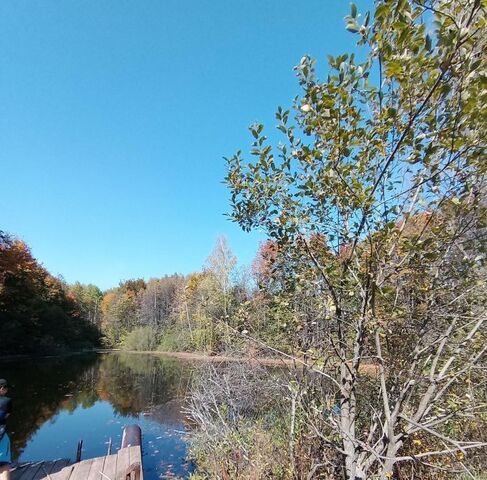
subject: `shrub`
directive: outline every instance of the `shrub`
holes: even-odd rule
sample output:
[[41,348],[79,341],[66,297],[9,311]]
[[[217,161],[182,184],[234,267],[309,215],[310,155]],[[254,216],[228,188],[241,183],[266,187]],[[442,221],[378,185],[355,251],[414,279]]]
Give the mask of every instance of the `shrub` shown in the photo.
[[192,351],[191,339],[191,335],[189,331],[177,328],[177,326],[173,326],[165,329],[162,335],[161,339],[159,343],[158,350],[163,351],[168,351],[172,352],[177,351]]
[[149,351],[157,349],[158,339],[158,332],[156,328],[146,326],[144,327],[139,327],[133,330],[127,334],[123,341],[122,348],[126,350]]

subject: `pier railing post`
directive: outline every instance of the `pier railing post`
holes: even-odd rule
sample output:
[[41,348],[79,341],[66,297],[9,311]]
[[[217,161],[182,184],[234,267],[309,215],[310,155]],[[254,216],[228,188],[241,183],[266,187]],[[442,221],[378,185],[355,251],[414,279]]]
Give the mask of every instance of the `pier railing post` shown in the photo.
[[123,431],[121,448],[124,448],[132,446],[137,446],[141,447],[141,430],[138,425],[134,424],[134,425],[125,426]]
[[82,449],[83,441],[84,440],[80,439],[77,446],[76,459],[76,463],[80,462],[81,458]]

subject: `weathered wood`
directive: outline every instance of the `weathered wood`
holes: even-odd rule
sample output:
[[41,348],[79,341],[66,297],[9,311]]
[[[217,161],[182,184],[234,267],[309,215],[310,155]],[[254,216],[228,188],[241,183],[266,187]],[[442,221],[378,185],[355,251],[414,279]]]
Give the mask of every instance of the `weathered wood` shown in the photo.
[[48,477],[50,477],[49,472],[52,466],[52,462],[41,462],[41,463],[40,467],[36,473],[32,478],[32,480],[43,480],[41,479],[52,480]]
[[93,459],[88,459],[83,461],[76,464],[70,477],[70,480],[86,480],[88,477],[93,461]]
[[93,460],[89,474],[87,478],[87,480],[102,480],[103,478],[101,474],[101,472],[103,472],[105,462],[107,457],[100,457],[93,459]]
[[89,459],[70,465],[69,460],[65,459],[53,461],[38,462],[21,465],[12,472],[12,480],[128,480],[143,480],[142,461],[142,455],[140,446],[131,446],[133,447],[122,448],[117,454]]
[[67,466],[57,472],[54,472],[50,474],[52,480],[69,480],[71,476],[72,471],[74,470],[74,466],[72,465],[67,465]]
[[122,448],[117,455],[117,469],[116,476],[115,480],[126,480],[126,471],[130,464],[129,453],[129,448]]
[[42,462],[41,467],[34,478],[35,480],[39,480],[45,478],[49,480],[51,478],[50,474],[53,467],[56,462],[54,461],[45,461],[47,462]]
[[131,473],[130,479],[138,480],[142,480],[143,476],[142,467],[142,459],[141,450],[140,446],[134,446],[128,448],[129,454],[129,465],[130,463],[129,469]]
[[71,463],[69,459],[58,459],[60,460],[53,461],[52,464],[51,468],[49,472],[51,475],[60,471]]
[[121,447],[122,449],[127,447],[136,446],[141,446],[141,430],[138,425],[134,424],[135,425],[129,425],[124,427],[123,431]]
[[15,480],[32,480],[35,475],[40,468],[41,468],[41,463],[43,462],[37,462],[29,465],[25,465],[25,466],[18,470],[14,471],[14,476],[17,472],[17,476],[14,477]]
[[116,478],[117,466],[117,454],[115,454],[105,457],[104,472],[103,470],[104,475],[102,476],[103,480],[115,480]]
[[141,457],[141,448],[138,446],[133,446],[128,448],[129,454],[129,463],[131,464],[137,462],[141,463],[142,458]]
[[70,461],[66,459],[31,463],[21,465],[12,471],[12,480],[143,480],[141,441],[140,428],[132,425],[129,429],[125,429],[122,443],[124,447],[119,450],[117,454],[89,459],[70,465]]
[[10,473],[13,480],[20,480],[21,477],[25,472],[28,467],[29,469],[32,464],[32,462],[27,463],[29,464],[25,464],[17,465],[12,468],[11,469]]
[[[40,479],[53,480],[67,480],[70,475],[70,460],[66,459],[60,459],[55,461],[35,462],[30,462],[19,466],[11,472],[11,478],[14,480],[36,480]],[[61,475],[62,470],[66,471]]]

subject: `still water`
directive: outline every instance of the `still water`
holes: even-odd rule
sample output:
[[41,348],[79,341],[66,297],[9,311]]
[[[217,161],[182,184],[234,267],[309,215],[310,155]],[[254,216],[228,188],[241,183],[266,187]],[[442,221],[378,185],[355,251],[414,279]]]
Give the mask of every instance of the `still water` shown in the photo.
[[20,462],[64,458],[75,459],[78,440],[83,439],[82,459],[106,455],[108,443],[112,439],[112,451],[116,452],[120,446],[123,426],[136,423],[142,428],[144,475],[146,480],[169,478],[187,478],[194,467],[187,458],[186,428],[181,410],[192,373],[191,364],[179,360],[144,354],[111,353],[107,354],[95,354],[0,363],[0,378],[7,378],[11,386],[9,395],[13,400],[14,410],[8,422],[13,451],[14,460]]

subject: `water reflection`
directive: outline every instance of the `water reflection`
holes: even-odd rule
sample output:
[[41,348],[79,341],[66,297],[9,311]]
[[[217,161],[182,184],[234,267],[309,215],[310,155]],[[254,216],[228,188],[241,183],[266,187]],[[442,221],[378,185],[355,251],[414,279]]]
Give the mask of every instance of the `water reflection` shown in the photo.
[[143,431],[144,467],[147,479],[164,478],[173,474],[185,476],[191,467],[186,461],[185,427],[180,408],[188,387],[192,370],[190,364],[173,359],[143,354],[116,353],[112,354],[75,356],[0,364],[0,376],[8,379],[12,386],[10,393],[14,401],[14,412],[9,420],[14,458],[20,461],[74,457],[77,439],[84,438],[84,458],[105,455],[109,438],[113,439],[114,449],[119,447],[122,427],[126,424],[139,423]]

